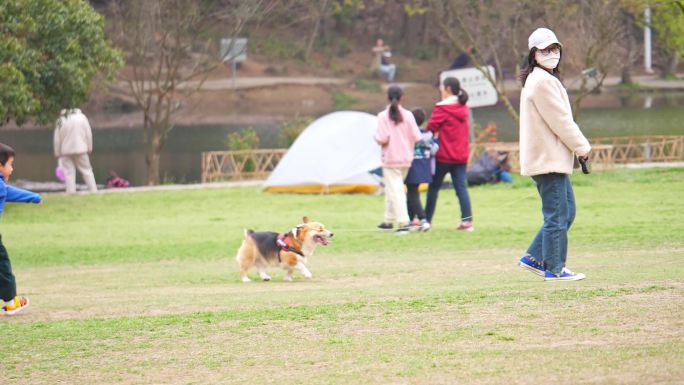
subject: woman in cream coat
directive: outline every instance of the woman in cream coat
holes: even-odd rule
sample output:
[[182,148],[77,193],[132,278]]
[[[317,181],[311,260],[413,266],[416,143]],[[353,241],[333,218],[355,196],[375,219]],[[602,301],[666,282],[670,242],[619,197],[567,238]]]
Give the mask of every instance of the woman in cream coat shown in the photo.
[[54,133],[54,154],[63,169],[65,178],[66,190],[67,194],[76,192],[76,169],[79,170],[90,192],[98,191],[89,157],[92,152],[92,131],[87,117],[77,108],[69,110],[62,110],[60,117],[57,121]]
[[544,222],[525,254],[519,261],[520,266],[541,276],[547,281],[563,280],[572,281],[584,279],[585,274],[573,272],[565,267],[567,255],[568,243],[567,233],[575,217],[575,200],[570,178],[573,171],[574,156],[586,158],[592,148],[574,121],[567,93],[559,78],[559,65],[562,54],[562,47],[552,30],[540,27],[529,36],[528,45],[530,51],[526,68],[521,73],[522,87],[520,106],[520,160],[521,174],[534,178],[541,199]]

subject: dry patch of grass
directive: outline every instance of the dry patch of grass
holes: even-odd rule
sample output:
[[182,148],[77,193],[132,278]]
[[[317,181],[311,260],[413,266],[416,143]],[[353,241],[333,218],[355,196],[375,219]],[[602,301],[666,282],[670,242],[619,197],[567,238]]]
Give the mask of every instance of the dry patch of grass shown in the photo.
[[[584,282],[548,284],[516,268],[504,250],[489,250],[455,258],[445,254],[436,255],[433,264],[419,264],[420,256],[396,262],[362,255],[328,264],[323,256],[315,261],[313,281],[239,284],[231,259],[193,263],[178,260],[136,264],[129,263],[68,267],[36,267],[25,270],[24,285],[35,300],[33,309],[20,317],[2,320],[16,333],[29,336],[23,346],[2,352],[1,360],[22,373],[13,383],[44,384],[63,382],[90,383],[210,383],[279,382],[312,384],[381,383],[409,384],[496,383],[534,384],[549,376],[557,383],[675,383],[684,373],[679,366],[684,350],[683,336],[684,280],[654,274],[635,282],[596,279],[597,272]],[[681,271],[681,250],[647,251]],[[647,253],[635,251],[623,258],[627,266]],[[491,269],[478,268],[485,260]],[[589,272],[594,262],[587,260]]]

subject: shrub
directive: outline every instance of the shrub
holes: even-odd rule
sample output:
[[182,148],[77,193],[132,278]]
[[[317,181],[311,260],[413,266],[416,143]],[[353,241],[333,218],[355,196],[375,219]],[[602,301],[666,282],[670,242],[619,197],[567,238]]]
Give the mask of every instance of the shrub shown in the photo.
[[420,60],[427,61],[432,60],[434,56],[434,55],[431,48],[425,46],[421,46],[416,49],[415,54],[416,58]]
[[351,44],[348,39],[344,38],[339,38],[337,44],[336,53],[338,57],[344,57],[348,55],[352,52],[352,49]]
[[229,149],[235,151],[242,150],[255,149],[259,148],[259,144],[260,140],[253,126],[248,128],[241,131],[229,133],[227,137],[227,145]]
[[382,87],[378,82],[364,79],[363,78],[359,78],[354,81],[354,85],[357,89],[362,90],[369,92],[376,93],[380,93],[383,91]]
[[[228,134],[227,139],[228,148],[233,151],[258,149],[260,140],[256,132],[252,126],[239,132],[233,132]],[[255,170],[255,166],[251,159],[248,159],[245,163],[241,171],[246,172],[251,172]],[[245,160],[245,155],[235,155],[235,160],[238,164]]]
[[289,148],[293,144],[296,139],[307,126],[313,121],[312,117],[304,116],[306,117],[296,117],[292,120],[287,121],[282,123],[280,127],[280,131],[279,144],[284,148]]

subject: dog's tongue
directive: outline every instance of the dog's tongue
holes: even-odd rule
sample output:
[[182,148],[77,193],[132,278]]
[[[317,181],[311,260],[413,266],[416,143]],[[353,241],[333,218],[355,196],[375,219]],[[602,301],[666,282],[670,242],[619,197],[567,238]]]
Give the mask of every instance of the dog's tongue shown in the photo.
[[326,238],[318,236],[316,236],[315,239],[317,242],[323,245],[327,245],[329,242]]

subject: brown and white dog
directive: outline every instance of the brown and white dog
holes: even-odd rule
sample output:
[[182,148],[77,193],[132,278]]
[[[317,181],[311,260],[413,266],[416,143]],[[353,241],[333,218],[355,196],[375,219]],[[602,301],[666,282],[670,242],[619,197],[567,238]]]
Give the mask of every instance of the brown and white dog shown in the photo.
[[261,279],[268,282],[271,278],[266,272],[266,268],[270,265],[278,265],[285,269],[284,281],[292,281],[292,272],[297,269],[304,277],[311,279],[312,275],[306,265],[309,259],[318,244],[327,245],[333,233],[326,229],[322,223],[309,221],[308,217],[303,217],[303,223],[293,228],[289,232],[282,234],[274,232],[256,232],[250,229],[245,231],[245,238],[237,253],[236,259],[240,269],[240,275],[243,282],[250,282],[247,272],[251,267],[255,266]]

